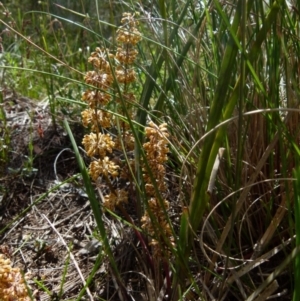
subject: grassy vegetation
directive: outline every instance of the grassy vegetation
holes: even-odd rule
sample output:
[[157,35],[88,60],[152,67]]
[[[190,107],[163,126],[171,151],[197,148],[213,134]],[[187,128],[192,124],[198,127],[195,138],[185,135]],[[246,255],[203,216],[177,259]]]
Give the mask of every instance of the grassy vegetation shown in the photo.
[[[84,295],[102,261],[108,258],[110,267],[105,273],[113,283],[118,300],[133,300],[129,291],[133,277],[144,300],[264,300],[277,295],[278,300],[297,300],[300,293],[296,284],[299,279],[299,226],[299,79],[299,8],[297,2],[251,0],[221,1],[160,1],[156,3],[138,4],[127,2],[111,3],[102,9],[96,1],[84,6],[84,0],[71,7],[43,2],[36,7],[18,10],[14,3],[0,7],[4,16],[0,21],[3,52],[0,59],[2,91],[12,89],[24,96],[48,102],[53,124],[64,127],[71,138],[77,161],[98,229],[95,234],[103,246],[84,288],[78,294],[77,301]],[[120,187],[120,174],[116,175],[112,172],[95,175],[81,157],[78,143],[73,139],[74,123],[81,124],[80,114],[89,106],[95,112],[107,112],[111,118],[110,126],[102,126],[92,131],[119,138],[119,148],[114,146],[104,155],[112,159],[116,157],[120,170],[128,170],[126,181],[130,183]],[[120,267],[110,244],[110,233],[103,220],[104,216],[119,223],[126,229],[131,229],[135,238],[132,248],[136,263],[125,271]],[[124,12],[135,13],[136,27],[142,38],[134,45],[137,52],[134,62],[122,64],[117,55],[120,47],[120,29],[133,30],[120,23]],[[87,62],[97,47],[101,48],[107,64],[106,75],[112,80],[101,85],[88,79],[88,71],[94,70],[103,76],[104,70]],[[10,142],[5,113],[0,105],[0,164],[10,167],[8,150]],[[118,190],[128,188],[128,203],[107,207],[107,197],[94,188],[99,175],[106,184],[112,195],[120,197]],[[82,95],[87,91],[100,91],[109,96],[106,102],[92,106]],[[134,70],[134,80],[127,82],[118,78],[121,66],[126,74]],[[167,162],[158,161],[161,145],[169,149]],[[153,161],[148,143],[155,145],[157,161]],[[104,159],[103,148],[89,156]],[[91,300],[105,300],[103,296],[89,295]],[[0,168],[0,177],[5,177],[6,168]],[[133,149],[128,144],[127,137],[134,141]],[[65,118],[63,125],[58,117],[63,114]],[[60,291],[60,300],[68,299]],[[123,276],[130,271],[135,277]],[[126,42],[127,56],[131,49]],[[43,283],[38,288],[48,290]],[[160,173],[154,168],[161,165]],[[111,291],[107,299],[113,298]]]

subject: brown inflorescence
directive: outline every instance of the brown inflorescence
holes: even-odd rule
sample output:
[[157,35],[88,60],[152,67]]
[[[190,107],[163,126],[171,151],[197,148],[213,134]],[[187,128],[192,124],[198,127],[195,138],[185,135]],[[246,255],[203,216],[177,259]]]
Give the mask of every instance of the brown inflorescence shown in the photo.
[[[96,48],[88,60],[95,69],[87,72],[85,76],[85,82],[93,87],[83,93],[82,98],[88,105],[88,109],[82,111],[82,119],[83,125],[91,130],[90,134],[85,135],[82,142],[87,154],[92,160],[88,170],[93,181],[97,181],[100,176],[107,180],[110,192],[104,196],[103,204],[107,209],[112,210],[119,206],[128,202],[128,192],[123,189],[115,188],[110,180],[119,177],[123,179],[135,171],[134,160],[123,167],[121,159],[111,159],[114,150],[124,151],[129,155],[133,151],[135,142],[129,125],[124,118],[118,118],[118,115],[133,119],[135,99],[135,95],[130,91],[129,87],[136,79],[136,73],[133,65],[138,54],[136,48],[137,44],[141,39],[141,35],[137,28],[138,24],[134,14],[124,13],[121,22],[122,24],[117,31],[116,40],[118,44],[115,56],[107,49]],[[169,202],[165,199],[165,195],[167,186],[165,181],[166,173],[165,164],[168,159],[168,132],[166,122],[158,126],[150,121],[145,130],[146,141],[143,146],[147,161],[143,166],[143,176],[148,203],[147,209],[141,220],[142,227],[151,238],[150,244],[153,248],[153,254],[162,257],[170,252],[169,246],[174,244],[174,240],[171,227],[167,219],[166,213],[169,208]],[[105,108],[112,98],[114,94],[114,105],[118,114],[112,117]],[[108,132],[114,126],[120,131],[113,137]]]
[[0,301],[30,301],[31,299],[28,293],[27,288],[24,282],[24,279],[19,268],[12,268],[10,260],[5,258],[1,253],[0,255]]
[[[166,185],[165,181],[166,173],[165,164],[168,159],[168,155],[169,150],[168,145],[168,136],[169,136],[166,122],[158,126],[153,122],[151,120],[145,130],[147,141],[143,146],[147,161],[148,167],[146,167],[144,163],[143,174],[145,185],[146,194],[150,198],[148,202],[148,208],[141,220],[142,227],[152,238],[150,244],[153,248],[153,253],[159,257],[165,256],[169,251],[168,244],[164,243],[167,238],[169,242],[172,246],[174,243],[174,238],[169,224],[166,217],[166,213],[169,208],[169,203],[166,199],[160,200],[166,190]],[[155,220],[155,224],[151,219],[151,215]],[[152,179],[156,180],[154,185]],[[151,176],[148,171],[150,168]],[[156,195],[158,191],[160,195]]]
[[135,19],[135,15],[133,15],[130,13],[123,13],[123,17],[121,21],[122,24],[125,24],[117,30],[117,41],[123,44],[127,44],[135,46],[141,39],[141,35],[137,28],[139,24],[139,22]]
[[94,133],[90,133],[90,134],[85,135],[82,141],[82,143],[84,146],[88,156],[91,157],[98,156],[102,158],[106,156],[107,152],[111,153],[113,149],[115,144],[112,138],[109,134],[105,134],[99,133],[98,134]]
[[112,211],[115,210],[115,207],[121,204],[127,203],[128,201],[128,192],[123,189],[118,189],[113,193],[111,193],[105,196],[104,199],[104,206]]
[[82,122],[85,127],[91,126],[91,130],[92,132],[96,132],[97,131],[97,127],[106,128],[110,128],[111,126],[111,114],[103,110],[99,110],[87,109],[81,113],[82,117]]
[[[123,25],[117,31],[117,35],[116,39],[119,45],[115,57],[118,61],[118,65],[115,72],[117,81],[125,85],[134,82],[136,79],[136,74],[134,70],[131,65],[135,62],[138,52],[135,48],[137,43],[141,40],[141,35],[137,28],[138,24],[139,24],[134,15],[128,13],[124,13],[121,22]],[[122,91],[126,93],[125,98],[128,91]]]
[[82,100],[86,101],[91,109],[97,109],[99,105],[106,105],[110,101],[111,97],[109,94],[101,92],[102,91],[94,91],[88,90],[84,92],[82,96]]
[[[135,100],[134,94],[129,91],[129,85],[136,81],[136,73],[132,65],[133,65],[138,54],[136,47],[137,43],[141,40],[141,34],[136,27],[140,24],[136,19],[134,14],[124,13],[121,22],[123,24],[117,31],[117,35],[116,40],[118,44],[117,51],[115,56],[117,63],[115,71],[116,79],[119,84],[123,94],[116,100],[119,104],[121,100],[121,105],[118,106],[118,110],[121,115],[126,115],[130,118],[133,118],[133,112]],[[126,142],[123,143],[126,151],[131,151],[133,148],[133,144],[129,142],[134,140],[133,135],[128,130],[128,125],[124,121],[121,125],[123,133],[121,139]]]
[[[92,64],[94,69],[86,73],[84,79],[87,84],[93,86],[83,93],[82,98],[87,104],[88,108],[82,112],[82,122],[85,127],[90,128],[91,133],[84,136],[82,142],[87,154],[92,160],[89,167],[89,173],[93,181],[97,181],[99,177],[104,177],[105,180],[109,182],[110,193],[104,197],[104,206],[112,210],[118,205],[122,203],[127,203],[128,195],[125,191],[114,188],[110,179],[119,176],[119,170],[124,170],[118,164],[110,158],[114,149],[132,151],[134,147],[134,140],[127,123],[122,120],[119,135],[114,137],[108,133],[109,129],[116,125],[116,117],[113,117],[105,108],[112,99],[113,94],[116,106],[117,112],[124,116],[126,110],[129,116],[132,117],[132,105],[135,101],[134,94],[129,92],[128,88],[130,83],[136,81],[136,74],[132,66],[137,56],[136,44],[141,40],[141,35],[137,28],[138,22],[135,18],[135,14],[124,13],[121,22],[122,24],[117,31],[117,35],[116,39],[118,44],[117,50],[115,55],[105,48],[97,48],[89,57],[88,62]],[[123,103],[120,107],[120,100],[126,103],[125,108]],[[116,93],[115,86],[119,84],[119,88]]]
[[107,178],[108,176],[117,177],[119,173],[118,172],[119,166],[109,159],[110,158],[106,156],[102,159],[100,159],[93,161],[90,165],[90,172],[91,176],[94,181],[97,181],[98,177],[102,175],[106,177]]
[[[145,130],[145,134],[148,141],[143,145],[147,159],[148,165],[151,171],[159,192],[164,192],[166,189],[165,179],[166,171],[164,165],[168,159],[167,155],[169,151],[167,137],[168,139],[167,125],[168,124],[164,123],[159,126],[155,125],[151,120]],[[155,189],[150,176],[147,171],[146,167],[143,168],[144,174],[144,181],[146,184],[146,193],[150,196],[156,196]]]

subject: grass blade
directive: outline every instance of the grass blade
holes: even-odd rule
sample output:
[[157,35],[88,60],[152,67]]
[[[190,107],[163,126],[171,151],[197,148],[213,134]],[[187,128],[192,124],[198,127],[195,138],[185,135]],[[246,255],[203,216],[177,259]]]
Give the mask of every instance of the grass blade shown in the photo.
[[[294,171],[294,175],[296,179],[294,183],[295,205],[295,221],[296,243],[296,247],[299,248],[300,246],[300,169],[299,167]],[[294,288],[293,301],[297,301],[300,300],[300,289],[299,285],[300,281],[300,254],[298,253],[295,258],[294,271]]]

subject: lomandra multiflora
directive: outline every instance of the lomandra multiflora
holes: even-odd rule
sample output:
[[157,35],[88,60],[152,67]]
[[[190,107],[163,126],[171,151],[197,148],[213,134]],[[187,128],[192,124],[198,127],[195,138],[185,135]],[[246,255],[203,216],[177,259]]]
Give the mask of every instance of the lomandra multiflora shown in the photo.
[[[92,159],[88,170],[93,181],[103,178],[109,187],[109,193],[104,196],[104,206],[112,211],[128,202],[128,192],[123,188],[115,187],[112,180],[118,177],[127,177],[126,172],[129,168],[120,164],[121,160],[112,159],[114,150],[124,151],[128,153],[133,151],[135,142],[129,125],[125,120],[129,118],[134,118],[135,95],[130,91],[130,86],[136,79],[136,74],[133,65],[138,54],[136,48],[137,44],[141,39],[141,35],[137,28],[138,22],[132,14],[124,13],[121,21],[122,25],[118,28],[116,37],[117,49],[115,55],[107,49],[97,48],[91,55],[88,60],[93,66],[94,70],[86,73],[85,82],[95,88],[84,91],[82,98],[88,105],[88,109],[82,112],[82,121],[84,126],[90,128],[91,133],[84,136],[82,142],[87,154]],[[162,198],[157,193],[163,196],[166,190],[165,179],[166,172],[164,165],[167,161],[168,145],[167,139],[168,135],[166,124],[158,126],[151,121],[145,131],[147,141],[144,145],[145,155],[148,163],[148,169],[144,165],[143,172],[146,193],[148,200],[148,206],[141,221],[142,227],[150,237],[150,243],[155,254],[163,254],[167,245],[163,243],[166,238],[173,242],[171,231],[169,225],[166,220],[165,213],[169,206],[169,202]],[[112,115],[106,110],[109,103],[115,107],[118,114]],[[118,135],[113,136],[108,132],[112,129],[117,129]],[[119,118],[115,116],[124,116],[127,118]],[[161,228],[163,233],[158,234]]]
[[[91,55],[88,60],[93,66],[94,70],[86,73],[85,78],[86,83],[95,87],[94,89],[89,89],[83,94],[82,99],[88,104],[89,108],[82,112],[83,125],[91,128],[91,134],[85,135],[82,142],[88,156],[93,159],[89,167],[89,172],[92,178],[95,182],[100,177],[104,178],[110,189],[110,193],[104,196],[105,201],[104,206],[112,210],[117,206],[128,201],[128,192],[123,189],[115,189],[110,180],[119,176],[121,166],[111,160],[110,156],[114,149],[121,149],[126,151],[133,150],[134,146],[134,140],[126,122],[119,123],[117,119],[105,110],[108,103],[112,101],[112,95],[116,95],[114,99],[118,112],[124,116],[125,111],[130,119],[132,116],[132,104],[135,100],[133,94],[129,93],[128,86],[136,80],[136,75],[132,66],[137,56],[136,45],[141,40],[141,35],[136,27],[138,23],[130,13],[123,13],[122,24],[117,32],[117,37],[118,47],[115,55],[111,53],[108,49],[97,48]],[[112,128],[120,128],[119,135],[113,138],[106,129]],[[116,86],[120,89],[116,93]]]
[[146,142],[143,146],[145,153],[146,161],[143,167],[143,174],[145,185],[145,190],[148,197],[148,207],[144,215],[141,220],[143,229],[148,233],[151,238],[150,245],[152,246],[154,257],[158,258],[167,257],[169,256],[169,248],[174,244],[174,240],[171,229],[166,217],[166,213],[169,208],[169,202],[164,197],[167,188],[165,183],[166,173],[165,165],[168,158],[168,154],[169,150],[168,145],[168,136],[167,124],[165,123],[158,126],[153,122],[149,122],[148,127],[145,128]]
[[11,301],[15,300],[22,301],[30,301],[31,299],[29,296],[21,271],[17,268],[12,268],[10,260],[5,258],[4,255],[0,254],[0,301]]

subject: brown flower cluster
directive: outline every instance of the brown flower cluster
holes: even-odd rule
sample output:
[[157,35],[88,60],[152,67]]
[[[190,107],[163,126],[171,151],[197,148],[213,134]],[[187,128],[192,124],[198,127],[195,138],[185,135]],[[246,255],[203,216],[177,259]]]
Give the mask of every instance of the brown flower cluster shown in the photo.
[[[168,132],[166,122],[158,126],[151,121],[145,129],[145,133],[147,141],[143,146],[147,158],[147,162],[152,172],[155,183],[157,187],[159,192],[163,192],[166,190],[165,179],[166,171],[164,165],[168,159],[167,155],[169,151],[168,144]],[[146,184],[146,192],[148,196],[156,196],[155,189],[150,176],[146,171],[147,170],[144,166],[143,172],[144,170],[144,181]]]
[[[141,40],[141,35],[137,28],[138,23],[135,19],[135,15],[128,13],[124,13],[121,22],[122,24],[117,31],[117,38],[118,46],[115,56],[107,49],[96,48],[95,52],[92,53],[88,60],[93,66],[94,70],[87,72],[84,79],[86,83],[94,87],[84,92],[81,99],[88,104],[88,108],[82,112],[82,122],[84,126],[90,128],[91,132],[83,137],[82,143],[87,154],[92,160],[89,169],[90,176],[95,182],[100,176],[106,180],[111,191],[105,198],[104,205],[108,208],[112,210],[119,204],[126,202],[128,198],[126,192],[118,189],[114,189],[110,179],[119,176],[119,170],[124,169],[110,159],[113,149],[122,149],[125,147],[126,151],[133,150],[134,146],[134,140],[125,121],[118,123],[118,129],[121,128],[121,133],[115,137],[109,134],[107,130],[117,126],[116,117],[109,113],[105,108],[112,99],[112,94],[117,102],[116,105],[118,113],[124,116],[126,110],[130,118],[132,111],[132,103],[134,100],[134,94],[128,92],[128,87],[136,78],[136,74],[132,66],[138,53],[135,48],[137,43]],[[117,84],[119,88],[117,92],[114,89]],[[120,106],[120,99],[124,100]]]
[[105,196],[104,199],[104,206],[109,209],[112,210],[114,210],[117,205],[123,204],[128,202],[128,192],[122,189],[116,189],[114,193],[110,193],[110,194]]
[[[115,71],[116,76],[122,95],[117,99],[118,105],[117,109],[120,115],[126,115],[130,118],[133,118],[133,112],[135,100],[134,94],[129,91],[129,85],[136,81],[136,73],[133,64],[135,62],[138,52],[136,49],[137,44],[141,39],[141,35],[137,28],[139,22],[135,19],[136,15],[128,13],[124,13],[121,21],[122,25],[117,31],[117,35],[116,40],[118,44],[116,55],[117,65]],[[126,151],[130,151],[134,149],[133,136],[129,129],[128,124],[123,121],[121,124],[122,131],[121,138]],[[118,143],[116,147],[121,150],[122,149],[122,145]]]
[[113,58],[113,54],[109,53],[108,49],[101,49],[98,47],[91,55],[87,61],[92,64],[95,70],[87,72],[84,79],[86,83],[95,87],[95,89],[89,89],[82,94],[82,100],[86,101],[91,109],[95,109],[96,110],[100,107],[105,106],[111,99],[110,93],[113,82],[113,77],[110,62]]
[[121,22],[123,25],[117,31],[117,36],[116,40],[120,45],[117,50],[116,57],[121,64],[126,65],[132,65],[135,60],[138,53],[135,47],[141,39],[141,35],[137,28],[139,24],[137,20],[135,19],[135,15],[128,13],[124,13]]
[[[149,169],[144,166],[143,171],[146,193],[150,199],[148,203],[149,208],[145,213],[141,220],[143,229],[147,231],[149,235],[153,237],[150,243],[153,247],[154,254],[160,257],[164,254],[168,253],[168,247],[164,240],[169,239],[170,244],[174,244],[174,240],[170,226],[166,218],[166,213],[169,208],[169,203],[166,199],[160,201],[156,191],[157,191],[162,195],[166,190],[165,178],[166,174],[165,164],[168,159],[167,155],[169,151],[168,144],[168,134],[167,125],[165,122],[158,127],[152,120],[145,129],[145,134],[148,141],[143,145]],[[151,177],[147,171],[150,169],[151,171]],[[151,215],[155,220],[155,224],[151,219]],[[160,237],[156,234],[160,232]],[[155,182],[155,185],[152,180],[153,178]]]
[[0,256],[0,301],[30,301],[31,299],[29,296],[22,274],[18,268],[12,268],[10,260],[5,258],[1,253]]

